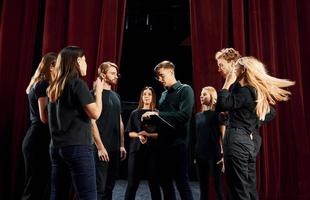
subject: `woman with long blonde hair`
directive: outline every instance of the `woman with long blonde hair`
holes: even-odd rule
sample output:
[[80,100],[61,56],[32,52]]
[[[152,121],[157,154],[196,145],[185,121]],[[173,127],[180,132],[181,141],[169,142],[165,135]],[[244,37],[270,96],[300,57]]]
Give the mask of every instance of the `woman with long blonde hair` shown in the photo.
[[95,83],[95,101],[87,86],[81,78],[86,75],[87,69],[86,59],[82,49],[75,46],[68,46],[61,50],[57,58],[55,69],[55,77],[50,85],[48,89],[49,104],[48,105],[48,118],[51,136],[51,141],[50,152],[52,165],[51,200],[59,199],[61,194],[61,177],[64,171],[70,171],[73,184],[78,199],[92,200],[97,199],[95,166],[92,147],[91,119],[98,119],[100,115],[102,108],[101,94],[103,89],[103,82],[98,78]]
[[45,113],[47,105],[47,97],[46,90],[51,80],[51,74],[54,69],[57,54],[50,52],[43,56],[26,90],[28,98],[31,124],[23,141],[22,149],[25,165],[25,184],[22,198],[23,200],[38,199],[49,199],[49,182],[50,172],[49,149],[50,136],[48,131],[47,118]]
[[[218,101],[217,105],[220,110],[229,112],[229,121],[226,132],[224,142],[224,152],[225,168],[227,179],[228,187],[232,200],[247,200],[251,198],[249,189],[253,183],[249,181],[249,165],[254,153],[254,149],[253,134],[260,125],[260,121],[264,121],[267,115],[270,111],[270,105],[274,105],[279,101],[287,101],[291,93],[284,89],[295,84],[295,82],[285,79],[281,79],[268,75],[264,64],[254,57],[242,57],[237,60],[232,69],[228,74],[222,89],[218,94]],[[230,92],[228,88],[237,81],[240,86],[235,88]]]

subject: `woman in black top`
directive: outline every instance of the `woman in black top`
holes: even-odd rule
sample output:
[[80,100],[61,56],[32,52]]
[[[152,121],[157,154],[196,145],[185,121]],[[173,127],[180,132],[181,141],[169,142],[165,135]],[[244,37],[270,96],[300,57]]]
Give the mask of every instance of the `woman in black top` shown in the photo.
[[42,57],[41,61],[26,90],[28,96],[30,116],[31,124],[23,141],[22,149],[25,165],[25,184],[22,199],[25,200],[49,199],[49,186],[50,168],[49,149],[50,137],[47,123],[47,119],[45,114],[47,103],[47,99],[46,90],[51,79],[51,72],[54,68],[56,61],[56,54],[51,52],[46,54]]
[[147,174],[147,176],[152,199],[155,200],[161,200],[161,194],[158,177],[157,170],[157,165],[158,161],[157,156],[157,137],[156,128],[153,124],[146,121],[141,122],[141,117],[145,112],[150,111],[154,111],[156,104],[156,96],[153,88],[149,87],[144,87],[141,92],[140,97],[138,108],[131,113],[126,129],[126,132],[129,133],[130,141],[129,155],[128,164],[128,183],[125,196],[125,200],[134,200],[141,176],[141,172],[144,167]]
[[217,98],[217,94],[216,90],[212,87],[209,86],[202,89],[200,98],[201,104],[201,112],[197,113],[195,117],[196,133],[197,136],[196,141],[196,157],[200,186],[200,200],[204,200],[208,199],[208,195],[209,185],[208,186],[209,177],[212,176],[214,182],[215,190],[217,195],[217,199],[224,200],[224,194],[222,186],[221,177],[221,172],[224,166],[218,164],[222,164],[221,161],[222,156],[221,135],[220,128],[221,124],[219,120],[219,116],[215,109],[216,102]]
[[[249,189],[253,183],[249,182],[249,163],[254,155],[254,148],[253,133],[259,125],[260,121],[264,121],[266,116],[271,110],[270,104],[273,105],[278,101],[287,101],[291,93],[283,88],[294,85],[293,81],[286,80],[273,77],[267,74],[264,64],[253,57],[242,57],[237,60],[232,69],[228,74],[222,89],[218,94],[218,100],[217,105],[220,110],[225,111],[229,111],[229,121],[224,140],[224,152],[225,168],[227,179],[228,187],[232,200],[247,200],[251,199]],[[228,89],[236,80],[239,83],[240,87],[235,87],[230,93]]]
[[61,179],[63,172],[69,169],[74,187],[78,199],[89,200],[95,200],[97,197],[94,159],[92,149],[91,126],[90,119],[97,119],[100,115],[102,109],[101,94],[103,87],[102,81],[98,78],[95,83],[96,87],[95,92],[95,101],[86,84],[81,77],[86,75],[87,66],[84,54],[81,48],[73,46],[69,46],[61,50],[57,58],[55,69],[55,77],[48,89],[49,104],[48,105],[48,117],[51,136],[51,143],[50,152],[52,164],[51,200],[59,199],[61,188]]

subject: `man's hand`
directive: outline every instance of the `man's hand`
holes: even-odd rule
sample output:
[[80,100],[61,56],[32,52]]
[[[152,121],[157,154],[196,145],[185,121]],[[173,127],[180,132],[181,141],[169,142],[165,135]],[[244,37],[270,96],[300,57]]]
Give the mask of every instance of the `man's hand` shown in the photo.
[[235,67],[233,67],[231,71],[230,71],[226,77],[225,83],[224,84],[222,88],[222,89],[226,89],[228,90],[231,85],[237,80],[236,71]]
[[127,153],[125,148],[124,147],[120,147],[120,155],[121,161],[125,160],[126,156]]
[[153,115],[158,115],[158,112],[154,111],[149,111],[145,112],[142,116],[141,119],[142,122],[144,119],[148,119]]
[[221,168],[221,172],[224,173],[225,171],[224,158],[223,156],[216,164],[220,166]]
[[98,154],[99,160],[108,162],[109,161],[109,157],[107,152],[105,148],[101,149],[98,149]]

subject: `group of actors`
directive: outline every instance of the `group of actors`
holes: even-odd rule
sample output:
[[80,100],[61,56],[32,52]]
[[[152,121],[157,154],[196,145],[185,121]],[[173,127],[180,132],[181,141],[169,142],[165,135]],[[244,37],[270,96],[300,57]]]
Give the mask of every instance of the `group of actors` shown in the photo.
[[[112,193],[118,173],[120,162],[128,156],[124,144],[124,134],[128,134],[130,139],[128,158],[128,182],[125,196],[126,200],[134,200],[141,176],[141,170],[146,172],[152,200],[176,200],[175,188],[177,189],[182,200],[193,200],[193,195],[189,184],[188,165],[188,150],[191,120],[194,103],[194,93],[192,87],[175,79],[175,65],[169,61],[161,61],[154,69],[157,79],[165,89],[157,102],[155,93],[152,87],[144,87],[141,91],[138,107],[133,110],[125,128],[122,121],[120,96],[112,89],[117,85],[119,70],[118,66],[111,62],[104,62],[98,66],[98,76],[91,91],[82,78],[87,73],[87,64],[83,50],[76,46],[69,46],[62,49],[58,54],[50,53],[44,55],[26,90],[28,97],[31,124],[24,139],[22,148],[25,164],[25,184],[22,200],[36,199],[65,200],[72,198],[73,191],[77,199],[90,200],[112,199]],[[217,91],[211,86],[203,87],[200,94],[201,110],[195,115],[196,147],[195,157],[200,185],[200,200],[208,199],[209,177],[213,177],[217,200],[225,200],[220,174],[226,173],[229,200],[258,200],[256,185],[256,156],[261,144],[258,128],[263,124],[271,120],[275,115],[274,105],[279,101],[287,101],[291,93],[285,88],[294,85],[293,81],[278,78],[268,75],[264,63],[253,57],[243,57],[234,48],[225,48],[215,53],[219,72],[225,80],[222,90]]]

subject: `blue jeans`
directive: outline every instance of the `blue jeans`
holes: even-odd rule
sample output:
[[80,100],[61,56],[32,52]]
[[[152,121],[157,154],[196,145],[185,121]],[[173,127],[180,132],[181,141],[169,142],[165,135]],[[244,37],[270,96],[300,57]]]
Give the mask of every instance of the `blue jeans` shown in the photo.
[[74,188],[78,199],[89,200],[97,200],[96,183],[96,177],[94,159],[92,146],[88,145],[72,145],[74,146],[58,147],[51,147],[50,150],[52,165],[51,199],[52,200],[59,200],[63,186],[62,182],[63,182],[62,178],[67,171],[71,172],[70,173]]

